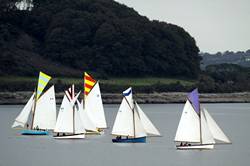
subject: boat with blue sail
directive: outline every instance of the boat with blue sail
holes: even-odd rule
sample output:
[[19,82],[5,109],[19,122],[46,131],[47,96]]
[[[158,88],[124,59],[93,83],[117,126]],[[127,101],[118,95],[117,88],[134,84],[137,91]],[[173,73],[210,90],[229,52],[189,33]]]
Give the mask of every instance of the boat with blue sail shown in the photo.
[[133,98],[132,93],[132,89],[131,87],[129,88],[123,92],[123,98],[116,117],[112,131],[112,135],[116,137],[112,140],[112,142],[117,143],[145,143],[148,136],[160,136],[160,133],[142,110],[135,100]]
[[11,128],[15,128],[20,126],[23,130],[19,131],[23,135],[47,135],[49,134],[49,130],[53,130],[55,126],[56,120],[56,107],[55,94],[55,90],[53,85],[44,93],[42,93],[45,87],[51,78],[51,77],[46,74],[40,71],[39,76],[38,85],[37,89],[32,95],[20,113],[15,120]]

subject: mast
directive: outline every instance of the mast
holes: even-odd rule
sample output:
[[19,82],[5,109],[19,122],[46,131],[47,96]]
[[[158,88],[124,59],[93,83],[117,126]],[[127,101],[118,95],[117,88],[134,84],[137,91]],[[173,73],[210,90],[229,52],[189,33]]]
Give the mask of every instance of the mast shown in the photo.
[[202,145],[202,131],[201,126],[202,128],[201,123],[201,114],[200,110],[201,112],[200,106],[200,102],[199,104],[199,118],[200,132],[200,142]]
[[73,106],[73,134],[75,134],[75,106]]
[[36,107],[37,99],[37,92],[35,88],[35,97],[34,106],[32,112],[32,118],[31,129],[30,127],[31,131],[33,129],[34,119]]
[[133,132],[134,130],[133,135],[135,139],[135,118],[134,107],[132,108],[127,99],[126,96],[123,95],[125,99],[125,100],[129,106],[133,114]]
[[[134,111],[135,107],[134,106],[132,110],[133,114],[133,123],[134,135],[134,139],[135,137],[135,109]],[[134,102],[134,101],[133,100],[133,102]],[[134,104],[135,106],[135,103]]]

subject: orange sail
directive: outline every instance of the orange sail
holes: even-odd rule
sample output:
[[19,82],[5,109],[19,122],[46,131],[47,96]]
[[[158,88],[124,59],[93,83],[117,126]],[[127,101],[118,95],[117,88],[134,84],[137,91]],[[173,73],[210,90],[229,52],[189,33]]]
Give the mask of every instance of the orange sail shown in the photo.
[[96,82],[97,81],[93,79],[90,75],[85,72],[84,75],[84,94],[87,96],[91,90],[94,86]]

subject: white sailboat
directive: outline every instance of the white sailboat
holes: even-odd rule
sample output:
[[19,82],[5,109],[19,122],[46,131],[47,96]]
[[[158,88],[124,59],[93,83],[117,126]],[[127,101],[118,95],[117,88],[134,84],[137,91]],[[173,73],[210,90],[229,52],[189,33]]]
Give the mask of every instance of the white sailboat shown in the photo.
[[211,116],[206,109],[204,109],[200,110],[198,114],[196,110],[195,112],[195,108],[191,103],[189,99],[188,99],[185,104],[179,124],[176,132],[175,141],[181,143],[178,145],[176,145],[177,149],[213,149],[215,144],[217,144],[215,140],[217,140],[221,141],[225,143],[231,143],[229,139],[227,137],[219,127]]
[[72,85],[70,95],[68,95],[67,91],[63,98],[62,104],[61,104],[58,116],[56,123],[55,130],[54,128],[54,133],[58,133],[55,135],[54,134],[54,138],[59,139],[81,139],[85,138],[85,132],[86,134],[85,128],[82,122],[79,111],[75,108],[75,103],[80,93],[80,91],[75,97],[74,92],[74,85],[73,87]]
[[112,131],[112,135],[116,136],[116,138],[111,140],[114,142],[135,143],[142,143],[146,142],[146,138],[148,134],[155,135],[160,135],[159,131],[158,131],[139,106],[133,99],[132,94],[132,88],[130,88],[123,92],[123,96],[124,96],[115,120]]
[[[39,77],[38,90],[32,94],[31,98],[29,100],[15,120],[14,125],[13,123],[12,128],[18,127],[19,126],[23,128],[27,128],[20,133],[23,135],[48,135],[48,130],[53,130],[55,126],[56,120],[56,108],[55,93],[54,86],[52,86],[42,95],[41,96],[42,91],[45,87],[50,78],[49,76],[41,72],[40,71]],[[30,113],[32,113],[31,120],[31,124],[28,124],[30,115]],[[41,79],[43,83],[41,86]]]
[[97,133],[99,133],[97,129],[95,124],[91,121],[87,113],[83,108],[83,101],[82,99],[81,103],[77,100],[78,109],[81,119],[86,131],[86,134]]
[[82,117],[86,119],[86,118],[90,120],[95,127],[95,129],[91,128],[88,132],[88,134],[92,132],[93,133],[97,133],[99,134],[103,132],[103,130],[107,128],[106,118],[105,117],[103,104],[100,90],[99,81],[95,81],[90,75],[85,72],[84,75],[84,109],[83,109],[86,114],[84,116],[82,113]]

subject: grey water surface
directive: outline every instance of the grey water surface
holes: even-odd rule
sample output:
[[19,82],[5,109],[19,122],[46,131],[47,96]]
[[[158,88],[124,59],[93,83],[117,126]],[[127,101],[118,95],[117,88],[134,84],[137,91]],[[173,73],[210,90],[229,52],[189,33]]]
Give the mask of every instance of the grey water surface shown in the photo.
[[105,105],[105,112],[107,121],[109,128],[106,130],[104,135],[98,136],[88,136],[82,140],[56,140],[51,136],[21,136],[18,130],[10,129],[15,118],[21,110],[23,106],[19,105],[0,105],[0,166],[43,166],[47,165],[64,166],[68,165],[75,166],[142,166],[186,166],[190,165],[195,166],[246,166],[250,165],[250,104],[247,103],[229,104],[220,103],[222,104],[202,104],[210,113],[232,142],[234,144],[228,145],[217,145],[214,150],[205,150],[201,151],[195,150],[191,151],[185,150],[184,151],[176,150],[174,140],[175,133],[177,128],[184,104],[146,104],[141,106],[144,111],[152,121],[162,134],[162,137],[151,137],[147,139],[147,143],[133,144],[114,144],[111,140],[112,138],[111,133],[112,127],[119,105]]

